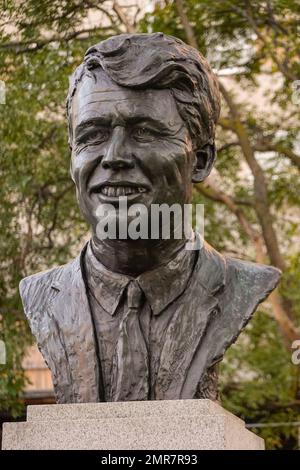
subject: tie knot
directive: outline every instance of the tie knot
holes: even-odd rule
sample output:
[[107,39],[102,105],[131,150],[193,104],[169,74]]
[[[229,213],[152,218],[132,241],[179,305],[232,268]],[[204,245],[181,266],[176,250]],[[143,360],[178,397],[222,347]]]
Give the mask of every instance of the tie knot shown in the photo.
[[130,281],[127,288],[127,304],[129,308],[138,308],[141,306],[142,302],[143,292],[136,281]]

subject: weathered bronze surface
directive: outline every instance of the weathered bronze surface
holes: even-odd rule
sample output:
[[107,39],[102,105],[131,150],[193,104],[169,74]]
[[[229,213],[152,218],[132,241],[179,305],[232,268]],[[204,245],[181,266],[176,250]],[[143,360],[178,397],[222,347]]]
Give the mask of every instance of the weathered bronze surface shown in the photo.
[[149,210],[153,204],[185,204],[191,202],[192,184],[203,181],[210,173],[215,159],[215,126],[219,116],[220,102],[217,82],[206,60],[195,50],[177,39],[159,33],[116,36],[91,47],[72,78],[67,103],[70,147],[72,151],[71,170],[81,211],[91,227],[91,240],[75,260],[66,265],[27,277],[19,285],[26,315],[41,351],[52,373],[58,403],[195,398],[217,398],[217,364],[245,326],[258,306],[276,286],[281,273],[273,267],[250,263],[223,256],[201,240],[197,233],[193,235],[200,249],[192,251],[186,250],[186,238],[152,239],[100,239],[96,231],[102,216],[98,210],[107,202],[117,209],[120,196],[126,196],[129,205],[142,202]]

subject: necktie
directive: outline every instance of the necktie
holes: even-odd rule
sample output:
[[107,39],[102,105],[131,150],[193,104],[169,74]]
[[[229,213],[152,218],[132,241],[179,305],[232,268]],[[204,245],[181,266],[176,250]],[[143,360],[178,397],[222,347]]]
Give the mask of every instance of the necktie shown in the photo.
[[113,359],[112,372],[112,390],[111,397],[112,401],[147,400],[149,389],[149,377],[148,354],[147,347],[143,333],[141,329],[139,316],[141,307],[143,302],[143,293],[136,281],[131,281],[127,287],[127,304],[126,309],[119,327],[119,335]]

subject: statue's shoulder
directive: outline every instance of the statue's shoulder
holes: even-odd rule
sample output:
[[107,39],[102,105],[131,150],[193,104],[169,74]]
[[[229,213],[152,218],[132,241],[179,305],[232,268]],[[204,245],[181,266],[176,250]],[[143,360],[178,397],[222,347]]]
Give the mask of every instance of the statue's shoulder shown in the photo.
[[227,347],[235,341],[242,330],[247,324],[260,304],[262,303],[277,286],[281,277],[281,271],[273,266],[265,265],[242,260],[225,256],[224,258],[226,265],[226,276],[223,290],[219,298],[219,304],[221,313],[219,327],[222,332],[226,331],[224,338],[224,347],[223,354]]
[[[235,342],[237,338],[256,310],[259,304],[265,300],[276,287],[280,280],[281,271],[271,266],[245,261],[220,254],[206,243],[201,250],[199,263],[198,282],[205,287],[209,297],[214,297],[217,303],[216,314],[212,317],[203,342],[202,350],[207,352],[207,364],[211,366],[219,362],[230,345]],[[203,303],[203,289],[199,290],[199,301]]]
[[252,309],[265,299],[276,287],[280,280],[281,276],[281,271],[273,266],[265,265],[242,260],[223,255],[217,251],[208,244],[204,243],[201,252],[199,264],[199,278],[203,284],[212,295],[217,294],[228,305],[239,305],[241,312],[244,306],[248,312],[247,306]]
[[19,288],[20,292],[23,297],[26,296],[29,291],[34,291],[43,285],[46,285],[50,283],[54,280],[58,278],[59,280],[60,275],[65,268],[66,264],[61,266],[55,267],[47,270],[30,275],[24,278],[20,281]]
[[280,270],[272,266],[251,262],[229,257],[225,257],[226,263],[226,288],[235,292],[240,292],[248,297],[250,295],[255,295],[257,299],[261,302],[275,289],[279,282],[282,274]]
[[78,264],[79,267],[79,259],[75,257],[75,259],[64,265],[52,268],[45,271],[39,272],[22,279],[19,285],[19,290],[26,316],[29,316],[33,310],[37,311],[43,309],[49,302],[56,292],[60,289],[63,284],[67,285],[75,271]]

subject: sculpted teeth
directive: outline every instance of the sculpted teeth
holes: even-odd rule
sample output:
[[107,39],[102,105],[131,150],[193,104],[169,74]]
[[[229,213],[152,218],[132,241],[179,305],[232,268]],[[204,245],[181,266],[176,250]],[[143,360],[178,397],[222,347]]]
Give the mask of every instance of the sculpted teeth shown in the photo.
[[122,186],[112,186],[106,185],[101,188],[101,193],[107,196],[112,197],[126,196],[131,194],[138,193],[136,192],[141,193],[146,192],[146,189],[142,187]]

